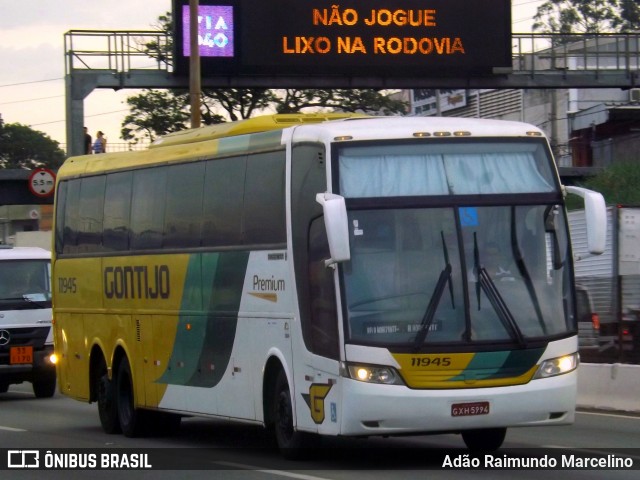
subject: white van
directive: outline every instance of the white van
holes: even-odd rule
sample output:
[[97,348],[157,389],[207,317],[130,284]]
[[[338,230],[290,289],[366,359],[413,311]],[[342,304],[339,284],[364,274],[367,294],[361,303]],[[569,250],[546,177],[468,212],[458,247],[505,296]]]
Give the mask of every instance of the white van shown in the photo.
[[56,385],[55,359],[53,352],[51,293],[51,254],[46,250],[39,248],[0,245],[0,393],[6,392],[11,384],[17,384],[27,381],[32,383],[35,396],[39,398],[54,396]]

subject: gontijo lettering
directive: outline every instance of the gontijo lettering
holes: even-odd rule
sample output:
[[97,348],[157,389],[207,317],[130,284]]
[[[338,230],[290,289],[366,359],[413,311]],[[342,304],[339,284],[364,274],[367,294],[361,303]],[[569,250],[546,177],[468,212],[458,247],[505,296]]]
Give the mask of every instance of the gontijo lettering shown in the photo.
[[151,267],[145,266],[113,266],[105,267],[103,273],[104,294],[106,298],[127,299],[166,299],[170,297],[170,273],[168,265],[156,265]]

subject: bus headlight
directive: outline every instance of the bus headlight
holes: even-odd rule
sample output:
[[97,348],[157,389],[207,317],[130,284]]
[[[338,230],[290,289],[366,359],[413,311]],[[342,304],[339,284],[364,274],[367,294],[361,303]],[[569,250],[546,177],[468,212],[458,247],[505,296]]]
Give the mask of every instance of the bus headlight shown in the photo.
[[356,380],[368,383],[373,383],[393,385],[402,385],[403,383],[398,373],[392,367],[352,364],[348,364],[347,367],[349,377]]
[[537,371],[534,377],[535,379],[551,377],[568,373],[576,369],[579,363],[577,352],[572,354],[543,361]]

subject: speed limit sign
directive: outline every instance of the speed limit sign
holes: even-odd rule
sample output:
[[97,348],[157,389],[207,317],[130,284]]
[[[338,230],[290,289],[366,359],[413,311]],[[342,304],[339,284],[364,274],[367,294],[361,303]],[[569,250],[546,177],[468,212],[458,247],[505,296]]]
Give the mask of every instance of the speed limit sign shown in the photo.
[[44,168],[38,168],[33,171],[29,177],[28,181],[30,192],[39,197],[48,197],[54,193],[56,175],[52,170]]

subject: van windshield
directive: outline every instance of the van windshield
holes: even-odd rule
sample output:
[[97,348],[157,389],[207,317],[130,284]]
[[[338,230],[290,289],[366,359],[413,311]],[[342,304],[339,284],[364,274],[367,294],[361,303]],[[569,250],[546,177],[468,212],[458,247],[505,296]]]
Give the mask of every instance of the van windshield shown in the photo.
[[37,308],[51,308],[50,262],[44,260],[19,260],[3,261],[0,270],[0,310],[7,310]]

